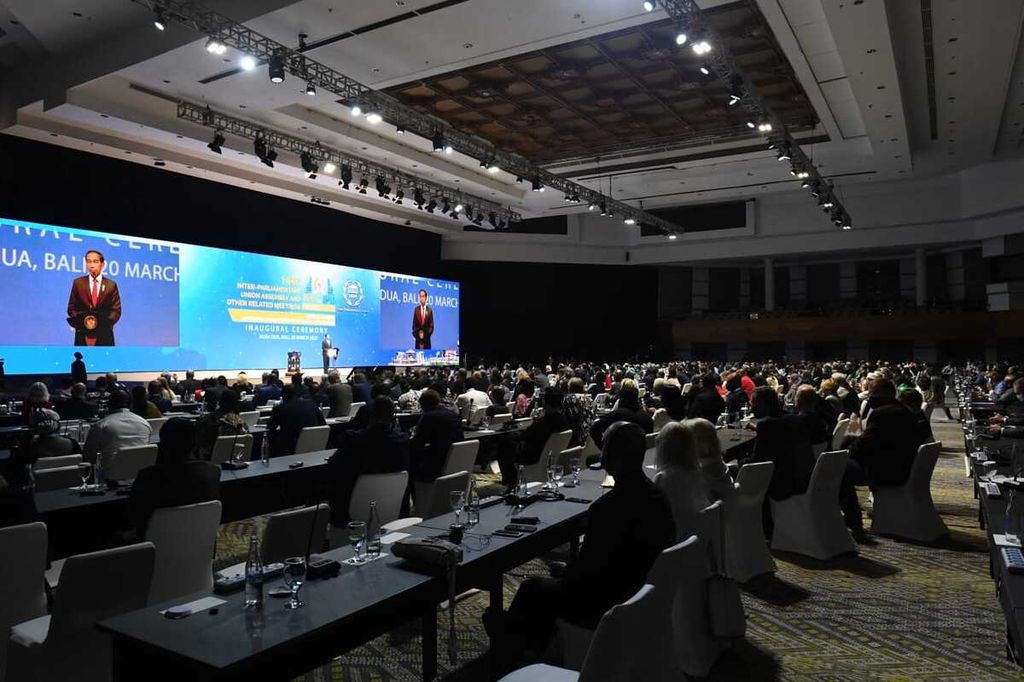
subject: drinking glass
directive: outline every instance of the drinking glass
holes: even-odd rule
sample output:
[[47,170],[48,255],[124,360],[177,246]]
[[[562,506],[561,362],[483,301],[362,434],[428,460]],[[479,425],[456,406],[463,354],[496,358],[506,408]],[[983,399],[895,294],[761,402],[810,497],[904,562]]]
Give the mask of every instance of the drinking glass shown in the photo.
[[456,491],[451,491],[449,501],[450,501],[450,505],[456,516],[455,525],[457,527],[461,526],[460,520],[460,516],[465,504],[465,492],[460,490]]
[[306,561],[304,557],[291,557],[284,560],[285,566],[284,573],[286,583],[291,590],[291,596],[289,602],[285,604],[285,608],[294,609],[300,608],[305,604],[298,599],[299,591],[304,582],[306,574]]
[[92,474],[92,463],[86,462],[79,463],[79,473],[82,479],[82,490],[86,490],[88,487],[88,482]]
[[359,521],[353,521],[348,523],[348,528],[349,538],[355,552],[355,556],[351,563],[356,564],[362,564],[366,561],[361,555],[361,551],[366,539],[366,526],[365,522]]
[[547,470],[548,479],[552,490],[557,492],[559,484],[563,477],[563,469],[562,465],[550,465]]
[[570,460],[570,466],[572,474],[572,483],[574,487],[579,486],[580,482],[579,475],[582,469],[582,457],[575,457]]
[[483,418],[483,424],[484,430],[488,430],[490,429],[491,421],[491,416],[485,413],[484,417]]

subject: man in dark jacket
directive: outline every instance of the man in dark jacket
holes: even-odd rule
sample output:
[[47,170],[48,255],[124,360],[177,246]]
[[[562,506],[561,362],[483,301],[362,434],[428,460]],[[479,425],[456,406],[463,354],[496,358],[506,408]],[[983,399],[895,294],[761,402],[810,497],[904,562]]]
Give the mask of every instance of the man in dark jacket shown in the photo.
[[312,427],[326,425],[325,419],[320,409],[311,401],[301,399],[298,394],[299,388],[294,384],[288,384],[282,391],[282,402],[272,409],[267,428],[267,435],[270,439],[271,452],[276,456],[293,454],[301,431],[304,427]]
[[327,403],[330,408],[329,416],[333,418],[349,416],[353,399],[353,392],[351,386],[341,382],[340,377],[337,371],[331,371],[328,376],[328,384],[326,388],[327,399]]
[[871,389],[871,401],[874,405],[867,419],[863,434],[853,440],[849,448],[850,456],[840,489],[840,505],[843,511],[846,525],[854,531],[863,531],[863,522],[855,488],[858,484],[872,487],[896,487],[904,484],[908,478],[919,444],[919,431],[914,415],[896,400],[896,390],[892,380],[878,379]]
[[725,401],[719,394],[716,388],[717,384],[717,379],[714,374],[708,373],[701,378],[701,388],[692,399],[688,415],[691,418],[703,418],[715,424],[720,416],[726,409]]
[[676,535],[668,498],[644,475],[642,467],[645,451],[645,431],[634,423],[618,422],[608,428],[603,445],[603,461],[616,486],[590,506],[585,540],[578,556],[561,578],[530,578],[521,585],[505,617],[500,612],[489,610],[485,613],[484,622],[492,642],[504,648],[498,652],[507,664],[521,658],[526,651],[542,654],[554,631],[555,620],[559,617],[584,628],[593,629],[607,609],[629,599],[644,583],[653,563],[661,551],[672,544]]
[[181,506],[219,499],[220,467],[203,460],[196,459],[194,455],[196,446],[195,425],[190,419],[174,418],[165,423],[161,430],[157,462],[153,465],[142,469],[135,478],[128,500],[129,515],[137,531],[138,539],[144,538],[147,525],[154,509]]
[[607,428],[619,421],[624,421],[636,424],[642,428],[646,434],[653,432],[653,420],[640,404],[638,390],[630,385],[620,389],[617,408],[595,420],[590,429],[590,434],[596,445],[601,446],[603,436]]
[[[337,450],[327,461],[327,475],[332,525],[343,528],[350,520],[349,509],[352,492],[359,476],[363,474],[390,473],[407,471],[409,467],[409,440],[407,434],[393,429],[394,405],[389,397],[378,396],[370,403],[368,426],[364,430],[342,432]],[[359,515],[363,514],[365,510],[355,510]]]
[[463,440],[463,430],[461,420],[454,411],[441,407],[441,398],[434,389],[426,389],[418,399],[422,413],[410,443],[410,474],[414,480],[428,482],[436,480],[443,470],[449,448],[455,442]]

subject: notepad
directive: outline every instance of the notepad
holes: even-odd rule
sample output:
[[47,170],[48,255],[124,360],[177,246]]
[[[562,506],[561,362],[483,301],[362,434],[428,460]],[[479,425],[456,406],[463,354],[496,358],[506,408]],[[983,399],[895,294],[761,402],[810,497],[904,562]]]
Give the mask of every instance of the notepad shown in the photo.
[[[226,600],[220,599],[216,597],[206,597],[194,601],[172,607],[171,608],[183,609],[187,608],[192,614],[212,608],[220,605],[226,603]],[[167,609],[160,611],[161,614],[166,614]]]
[[394,532],[384,535],[381,539],[381,544],[392,544],[396,542],[405,538],[410,537],[410,534],[406,533],[398,532]]

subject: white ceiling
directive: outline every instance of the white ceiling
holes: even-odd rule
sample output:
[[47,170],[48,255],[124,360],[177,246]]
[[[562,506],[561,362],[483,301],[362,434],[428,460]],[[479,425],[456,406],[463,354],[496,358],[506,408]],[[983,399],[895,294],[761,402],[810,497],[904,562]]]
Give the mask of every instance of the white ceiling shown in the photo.
[[[162,35],[154,31],[148,11],[127,0],[0,0],[0,78],[14,86],[0,97],[0,120],[13,121],[11,109],[22,112],[10,132],[146,163],[163,158],[167,168],[291,197],[325,196],[336,207],[459,237],[460,227],[411,208],[346,197],[335,181],[322,176],[313,184],[282,162],[273,171],[257,163],[248,141],[229,139],[223,158],[206,151],[210,131],[175,119],[174,100],[185,99],[378,161],[520,210],[526,217],[586,210],[566,205],[558,192],[534,193],[504,172],[492,175],[482,170],[477,159],[432,154],[428,141],[354,118],[327,93],[306,97],[301,80],[290,77],[281,85],[270,85],[264,69],[234,73],[205,84],[200,81],[236,68],[239,53],[213,57],[202,48],[205,38],[174,24]],[[758,5],[822,122],[815,134],[829,140],[805,147],[823,173],[842,185],[927,177],[1021,154],[1024,129],[1024,56],[1020,47],[1024,0],[932,0],[938,139],[931,140],[920,0],[752,0]],[[334,42],[308,55],[376,89],[663,18],[664,12],[644,13],[638,0],[471,0]],[[795,182],[770,151],[733,151],[749,140],[552,168],[604,192],[611,181],[612,196],[651,208],[795,191]],[[313,42],[434,5],[436,0],[341,2],[329,0],[203,0],[207,4],[292,47],[301,31]],[[610,165],[631,167],[628,171],[601,172]]]

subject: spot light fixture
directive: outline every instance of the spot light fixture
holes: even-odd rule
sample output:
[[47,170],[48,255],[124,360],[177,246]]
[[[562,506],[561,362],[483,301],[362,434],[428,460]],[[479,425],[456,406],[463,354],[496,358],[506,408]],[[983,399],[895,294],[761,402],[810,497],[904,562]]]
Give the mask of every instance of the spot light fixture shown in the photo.
[[300,162],[302,169],[306,172],[309,179],[317,179],[318,163],[309,153],[304,151],[300,155]]
[[280,52],[276,52],[268,59],[268,74],[272,83],[280,83],[284,81],[285,77],[285,71],[284,58]]
[[166,27],[163,11],[160,7],[155,9],[155,14],[153,23],[155,28],[160,31],[164,31]]
[[346,165],[342,165],[341,169],[339,185],[340,185],[346,190],[350,189],[350,184],[353,178],[351,166]]
[[225,54],[227,50],[227,46],[219,41],[211,37],[207,41],[204,48],[210,53],[214,55],[220,56]]
[[537,192],[543,192],[544,188],[539,175],[535,175],[533,178],[531,183],[532,187],[532,191]]
[[361,177],[358,187],[357,191],[361,194],[366,194],[369,183],[368,179],[365,177]]
[[307,82],[305,89],[305,94],[309,96],[316,96],[317,92],[315,86],[312,81]]
[[223,153],[221,147],[225,144],[225,138],[220,131],[216,131],[212,140],[207,146],[212,151],[219,154]]
[[656,0],[645,0],[642,4],[644,10],[648,12],[652,12],[656,8],[657,4]]

